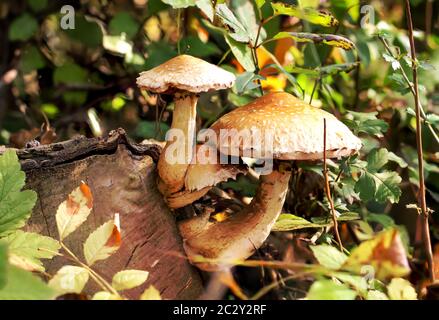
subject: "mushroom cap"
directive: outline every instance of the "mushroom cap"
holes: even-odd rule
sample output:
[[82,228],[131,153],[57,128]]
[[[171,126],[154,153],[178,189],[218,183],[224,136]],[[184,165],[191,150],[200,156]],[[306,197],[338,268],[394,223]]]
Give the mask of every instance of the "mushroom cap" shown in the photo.
[[[259,98],[248,104],[238,108],[220,118],[209,128],[214,130],[218,137],[217,148],[223,153],[236,156],[238,152],[240,156],[256,158],[270,158],[284,160],[317,160],[323,158],[324,119],[326,119],[326,157],[331,158],[336,158],[353,154],[361,148],[361,141],[340,121],[333,115],[323,110],[312,106],[285,92],[273,92]],[[233,132],[233,129],[237,130],[231,136],[236,140],[221,138],[221,129],[228,129],[228,132]],[[267,156],[265,145],[267,145],[272,153]]]
[[233,74],[217,66],[195,57],[187,55],[179,55],[156,67],[147,71],[141,73],[137,80],[137,84],[139,87],[155,93],[172,93],[179,90],[194,93],[206,92],[210,90],[217,90],[229,88],[234,84],[236,78]]
[[[217,156],[216,163],[197,163],[195,157],[193,162],[189,166],[185,178],[185,189],[191,191],[197,191],[207,187],[215,186],[218,183],[227,181],[229,179],[236,179],[238,174],[246,174],[248,170],[247,165],[241,163],[239,164],[220,164],[220,156],[218,153]],[[200,145],[197,146],[197,151],[200,150]]]

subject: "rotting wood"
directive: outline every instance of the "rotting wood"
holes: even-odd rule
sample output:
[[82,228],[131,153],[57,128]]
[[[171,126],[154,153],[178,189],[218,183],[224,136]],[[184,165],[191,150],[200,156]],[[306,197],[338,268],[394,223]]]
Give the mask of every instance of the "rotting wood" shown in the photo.
[[[136,298],[147,287],[152,284],[159,289],[164,299],[193,299],[198,297],[203,289],[198,271],[187,262],[173,216],[165,204],[156,187],[156,163],[161,150],[160,146],[153,144],[136,144],[129,141],[123,129],[119,129],[111,132],[107,138],[97,138],[89,139],[80,137],[64,142],[28,149],[16,150],[27,176],[27,187],[37,192],[38,200],[27,226],[28,230],[55,237],[57,236],[55,217],[57,207],[76,186],[83,180],[90,186],[94,197],[94,209],[87,221],[76,231],[66,239],[66,244],[83,260],[82,245],[88,235],[100,225],[113,218],[115,213],[121,213],[122,246],[115,254],[105,261],[99,262],[94,266],[96,271],[109,281],[116,272],[125,269],[141,269],[151,272],[148,281],[141,287],[124,292],[127,297]],[[47,273],[54,274],[62,265],[71,263],[60,256],[46,263]],[[97,287],[89,284],[86,288],[87,293],[95,291]]]

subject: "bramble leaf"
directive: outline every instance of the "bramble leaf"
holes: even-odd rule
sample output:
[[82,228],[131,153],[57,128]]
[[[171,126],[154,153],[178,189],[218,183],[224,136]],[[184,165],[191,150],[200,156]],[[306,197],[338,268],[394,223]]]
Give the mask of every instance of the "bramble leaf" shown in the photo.
[[8,244],[9,252],[9,259],[11,263],[23,269],[30,271],[45,271],[44,267],[40,259],[50,259],[56,255],[60,248],[60,243],[52,238],[35,233],[26,232],[19,230],[3,239]]
[[25,173],[21,170],[18,158],[15,152],[11,150],[7,150],[4,154],[0,156],[0,237],[5,236],[22,227],[23,227],[26,221],[29,217],[32,209],[36,202],[37,196],[35,192],[31,190],[19,191],[25,186]]

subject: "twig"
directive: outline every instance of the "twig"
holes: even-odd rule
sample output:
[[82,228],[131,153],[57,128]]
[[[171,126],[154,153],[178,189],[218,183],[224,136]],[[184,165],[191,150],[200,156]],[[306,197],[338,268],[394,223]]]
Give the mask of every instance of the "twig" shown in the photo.
[[[255,43],[251,45],[251,49],[253,54],[253,58],[255,67],[255,72],[254,70],[255,75],[259,75],[260,68],[259,67],[259,61],[257,53],[258,43],[260,36],[261,32],[264,22],[262,19],[258,27]],[[264,95],[264,90],[263,92],[262,84],[260,79],[257,79],[258,84],[261,95]]]
[[430,238],[429,221],[429,210],[426,203],[426,196],[424,175],[423,154],[422,136],[421,117],[421,109],[419,97],[416,52],[413,33],[413,26],[409,0],[406,0],[406,10],[410,44],[412,63],[411,63],[413,74],[413,83],[416,117],[416,138],[418,159],[419,181],[419,198],[422,217],[425,252],[427,257],[428,269],[430,279],[433,283],[435,280],[433,255]]
[[324,120],[324,137],[323,142],[324,140],[323,147],[323,172],[325,187],[325,191],[330,207],[331,215],[332,217],[335,236],[341,252],[345,251],[344,250],[344,249],[339,232],[338,227],[338,223],[336,214],[333,201],[331,195],[330,187],[329,182],[327,165],[326,160],[326,117]]
[[117,296],[120,296],[118,292],[103,278],[87,265],[77,258],[75,254],[61,241],[59,241],[59,242],[61,246],[70,256],[75,262],[88,271],[90,275],[101,288],[108,292],[109,292]]

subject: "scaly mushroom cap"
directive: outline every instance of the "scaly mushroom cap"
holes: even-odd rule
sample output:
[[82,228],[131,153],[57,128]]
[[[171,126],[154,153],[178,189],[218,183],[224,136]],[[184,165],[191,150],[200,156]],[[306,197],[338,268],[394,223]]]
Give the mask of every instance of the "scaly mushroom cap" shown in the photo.
[[212,90],[217,90],[229,88],[234,85],[235,77],[233,74],[203,60],[187,55],[180,55],[150,70],[141,73],[137,80],[138,86],[152,92],[159,93],[172,93],[179,90],[194,93],[206,92]]
[[331,114],[325,111],[310,105],[285,92],[272,92],[242,107],[236,109],[217,120],[211,127],[220,138],[221,129],[237,130],[238,132],[247,130],[249,137],[259,137],[244,144],[246,134],[242,134],[243,138],[236,142],[225,139],[219,142],[221,152],[235,155],[232,148],[239,147],[239,156],[249,156],[249,154],[262,154],[260,158],[264,158],[264,145],[271,145],[265,134],[266,130],[272,130],[269,135],[272,139],[272,158],[283,160],[315,160],[323,158],[324,119],[326,118],[327,134],[327,158],[336,158],[353,154],[361,148],[361,141],[350,131],[348,127]]

